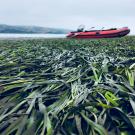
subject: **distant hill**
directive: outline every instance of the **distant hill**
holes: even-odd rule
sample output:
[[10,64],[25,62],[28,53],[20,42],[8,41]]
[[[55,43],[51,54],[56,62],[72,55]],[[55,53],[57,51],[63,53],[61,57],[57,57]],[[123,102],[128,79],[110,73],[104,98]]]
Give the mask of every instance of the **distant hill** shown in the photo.
[[0,24],[0,33],[18,33],[22,34],[20,33],[26,34],[24,33],[28,34],[32,33],[35,34],[33,33],[38,34],[65,34],[71,31],[71,30],[64,29],[54,28],[43,27],[37,26],[20,26],[18,25],[14,26],[2,24]]

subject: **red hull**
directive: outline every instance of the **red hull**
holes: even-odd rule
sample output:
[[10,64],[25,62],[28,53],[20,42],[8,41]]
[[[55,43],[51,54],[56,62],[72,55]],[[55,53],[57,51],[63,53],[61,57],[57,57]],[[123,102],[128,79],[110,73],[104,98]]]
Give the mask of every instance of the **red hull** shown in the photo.
[[70,32],[67,36],[67,38],[88,38],[92,39],[97,38],[109,38],[122,37],[127,35],[128,33],[129,35],[130,29],[126,27],[125,28],[115,29],[101,30],[86,31],[80,32]]

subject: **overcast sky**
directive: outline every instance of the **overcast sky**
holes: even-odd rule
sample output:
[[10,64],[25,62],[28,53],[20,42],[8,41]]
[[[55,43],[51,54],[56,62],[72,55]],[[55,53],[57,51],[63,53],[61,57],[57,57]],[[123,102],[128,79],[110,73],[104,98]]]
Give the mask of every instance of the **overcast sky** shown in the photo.
[[87,29],[88,28],[94,26],[98,28],[102,28],[103,26],[107,28],[110,27],[120,27],[127,26],[131,29],[131,33],[135,34],[135,0],[0,0],[0,24],[21,25],[35,25],[49,27],[75,29],[81,24],[85,24]]

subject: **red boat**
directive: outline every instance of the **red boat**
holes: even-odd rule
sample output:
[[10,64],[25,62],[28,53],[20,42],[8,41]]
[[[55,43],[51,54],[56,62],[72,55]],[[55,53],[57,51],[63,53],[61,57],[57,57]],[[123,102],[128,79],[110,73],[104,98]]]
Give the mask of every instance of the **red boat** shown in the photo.
[[109,38],[122,37],[127,35],[128,33],[129,35],[130,29],[128,27],[125,27],[121,28],[115,28],[103,30],[94,30],[86,31],[82,30],[85,28],[78,29],[77,31],[71,32],[67,35],[67,38],[83,38],[81,39],[86,38],[92,39],[97,38]]

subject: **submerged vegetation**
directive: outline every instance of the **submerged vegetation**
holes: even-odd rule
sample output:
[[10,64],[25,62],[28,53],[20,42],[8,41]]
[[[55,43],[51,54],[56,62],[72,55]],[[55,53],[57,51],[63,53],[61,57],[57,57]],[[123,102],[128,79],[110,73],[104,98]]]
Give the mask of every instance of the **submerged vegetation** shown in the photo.
[[56,39],[19,40],[1,40],[0,43],[0,134],[3,135],[56,135],[133,135],[135,132],[135,37],[124,37],[126,38],[114,39],[90,40],[78,40]]

